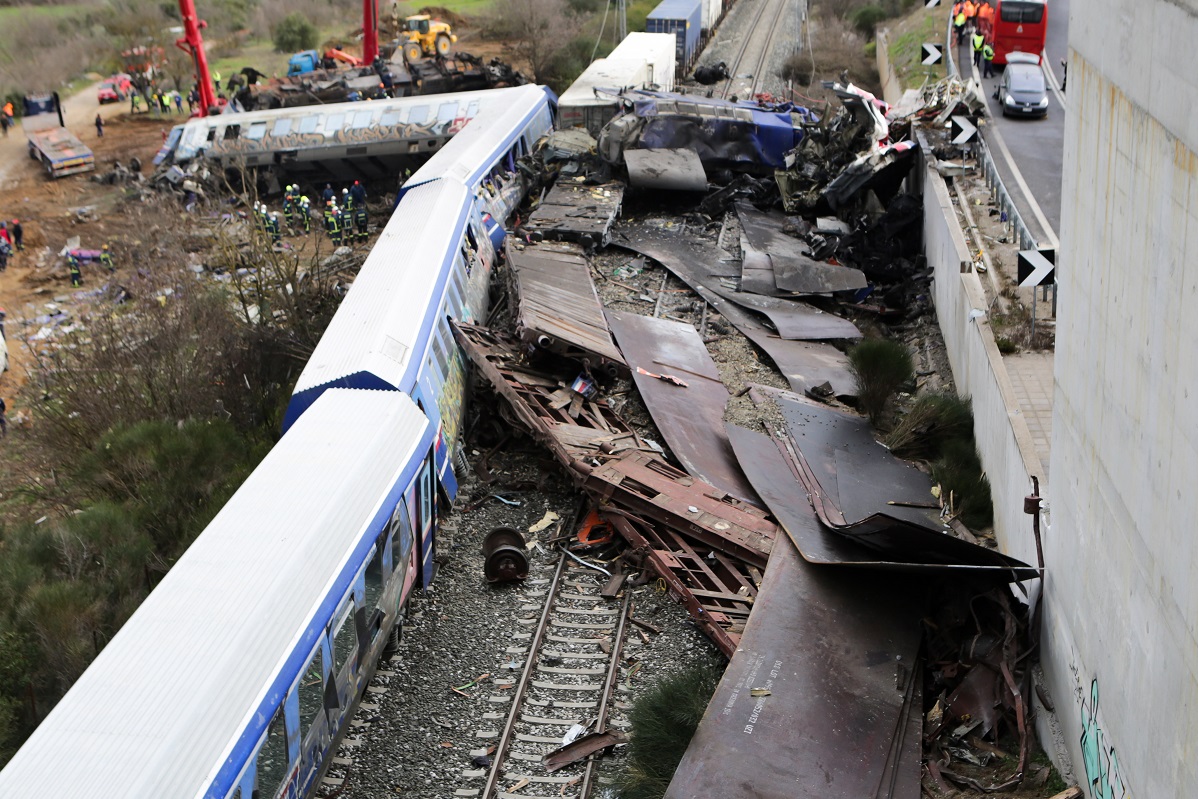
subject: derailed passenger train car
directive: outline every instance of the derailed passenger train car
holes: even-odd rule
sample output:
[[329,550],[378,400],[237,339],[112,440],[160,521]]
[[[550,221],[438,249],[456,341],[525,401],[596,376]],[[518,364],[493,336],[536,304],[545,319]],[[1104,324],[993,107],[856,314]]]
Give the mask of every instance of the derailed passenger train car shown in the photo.
[[438,509],[432,462],[434,429],[413,401],[399,392],[328,391],[279,442],[0,773],[0,796],[13,799],[53,796],[57,799],[204,797],[208,799],[300,797],[310,794],[349,722],[420,570],[412,551],[432,537]]

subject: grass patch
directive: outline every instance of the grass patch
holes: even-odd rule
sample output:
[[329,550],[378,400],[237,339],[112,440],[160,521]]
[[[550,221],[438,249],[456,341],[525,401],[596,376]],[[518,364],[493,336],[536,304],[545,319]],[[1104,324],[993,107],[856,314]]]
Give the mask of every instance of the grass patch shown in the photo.
[[946,12],[943,6],[928,9],[921,7],[888,26],[888,52],[890,60],[904,88],[917,88],[926,82],[934,82],[946,76],[946,63],[926,67],[922,64],[922,52],[921,47],[923,43],[944,44],[946,25]]
[[886,446],[899,457],[920,460],[930,460],[939,456],[944,442],[954,439],[972,439],[973,420],[970,400],[951,394],[926,394],[919,397],[908,412],[902,417],[885,440]]
[[912,357],[908,349],[900,343],[884,339],[867,339],[856,345],[848,354],[850,370],[856,379],[858,402],[873,424],[877,427],[886,414],[895,395],[902,386],[914,378],[914,369]]
[[989,481],[984,472],[972,436],[969,440],[953,439],[942,444],[940,459],[932,464],[932,477],[941,487],[941,501],[949,504],[951,512],[958,515],[964,524],[975,530],[989,527],[993,521],[993,508]]
[[628,769],[617,779],[620,799],[661,799],[700,722],[719,681],[720,673],[710,665],[693,665],[681,672],[663,678],[636,701],[630,715],[632,727]]

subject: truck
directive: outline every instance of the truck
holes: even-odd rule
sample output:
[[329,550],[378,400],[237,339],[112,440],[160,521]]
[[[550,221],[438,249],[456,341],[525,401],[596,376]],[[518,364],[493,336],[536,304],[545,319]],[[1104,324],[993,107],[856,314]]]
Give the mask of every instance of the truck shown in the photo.
[[30,157],[41,164],[51,179],[94,170],[95,162],[93,152],[65,127],[58,93],[41,95],[29,95],[23,99],[24,111],[22,125],[27,138]]

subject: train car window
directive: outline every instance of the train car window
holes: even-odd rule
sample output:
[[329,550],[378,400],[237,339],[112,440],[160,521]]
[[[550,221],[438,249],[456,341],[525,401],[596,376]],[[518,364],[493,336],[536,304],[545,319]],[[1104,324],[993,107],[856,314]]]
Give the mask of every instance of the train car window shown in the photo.
[[478,114],[479,108],[479,101],[476,100],[469,102],[466,113],[467,118],[472,119]]
[[353,657],[356,651],[357,643],[356,629],[350,621],[353,613],[354,607],[352,595],[347,597],[335,618],[333,642],[334,674],[340,675],[345,666]]
[[407,566],[408,555],[411,550],[413,542],[413,533],[409,514],[406,502],[402,498],[397,505],[391,519],[390,528],[394,568],[398,571]]
[[264,138],[266,131],[266,122],[256,122],[251,125],[247,133],[247,138],[254,140],[260,140]]
[[326,119],[324,129],[325,133],[332,133],[338,131],[344,123],[345,115],[341,113],[330,114]]
[[473,220],[467,223],[465,231],[470,250],[477,251],[479,248],[478,241],[475,233]]
[[426,121],[428,114],[429,106],[417,106],[410,109],[408,120],[408,124],[419,124]]
[[256,788],[255,795],[265,799],[272,799],[277,796],[289,771],[289,760],[285,729],[284,710],[280,706],[269,726],[266,738],[257,756]]
[[234,140],[239,138],[240,134],[240,125],[231,125],[233,124],[225,126],[223,136],[224,140]]
[[423,530],[428,528],[431,521],[432,511],[432,503],[436,500],[433,494],[432,479],[432,469],[430,464],[426,461],[421,472],[420,508],[421,528]]
[[373,111],[361,111],[353,113],[353,122],[352,127],[355,129],[360,129],[368,127],[372,123]]
[[304,740],[324,709],[324,683],[322,651],[318,646],[301,677],[298,688],[300,723],[300,739]]
[[209,127],[207,133],[207,142],[214,142],[216,137],[216,127]]
[[393,126],[401,123],[402,119],[402,115],[398,109],[390,109],[384,111],[380,120],[380,124],[384,126]]
[[444,340],[444,329],[442,325],[438,325],[433,340],[434,351],[439,365],[443,382],[449,371],[448,350]]
[[372,609],[380,606],[384,583],[384,549],[385,539],[381,535],[364,574],[364,604],[367,609]]
[[438,121],[445,122],[452,122],[456,117],[458,106],[458,102],[448,102],[441,104],[438,108],[437,117]]
[[299,132],[304,134],[316,132],[321,118],[318,114],[314,114],[306,116],[300,120],[299,128]]
[[276,120],[272,130],[272,136],[286,136],[291,132],[292,124],[291,118],[283,117]]

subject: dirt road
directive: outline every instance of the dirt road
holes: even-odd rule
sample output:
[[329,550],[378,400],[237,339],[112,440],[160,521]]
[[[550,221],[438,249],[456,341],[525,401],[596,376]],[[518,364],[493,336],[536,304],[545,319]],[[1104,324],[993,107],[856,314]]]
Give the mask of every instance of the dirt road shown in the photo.
[[[21,220],[25,231],[26,251],[10,259],[8,271],[0,272],[0,308],[7,309],[10,370],[0,376],[0,395],[8,404],[10,416],[14,410],[14,395],[26,381],[30,354],[20,338],[19,319],[45,313],[45,304],[72,291],[56,255],[70,236],[81,236],[84,247],[99,247],[100,239],[115,242],[122,227],[114,218],[81,223],[71,209],[101,203],[112,196],[115,189],[91,182],[92,172],[50,181],[38,164],[29,158],[24,131],[18,123],[5,138],[0,138],[0,221]],[[144,113],[130,120],[128,101],[101,106],[97,100],[98,83],[88,86],[64,101],[64,115],[68,128],[95,152],[98,172],[106,171],[114,160],[126,161],[135,154],[148,166],[161,141],[160,132],[185,118],[179,115],[159,118]],[[107,122],[104,139],[98,139],[93,121],[98,111]]]

